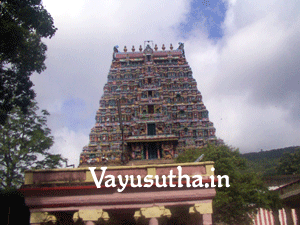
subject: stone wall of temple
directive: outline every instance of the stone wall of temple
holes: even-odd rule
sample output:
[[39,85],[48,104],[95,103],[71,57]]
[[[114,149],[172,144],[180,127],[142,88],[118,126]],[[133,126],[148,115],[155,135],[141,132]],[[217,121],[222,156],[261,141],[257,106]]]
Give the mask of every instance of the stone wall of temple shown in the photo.
[[[191,68],[185,58],[184,45],[179,42],[179,47],[175,50],[171,44],[169,51],[162,45],[162,50],[158,50],[157,44],[153,49],[148,43],[143,51],[142,45],[137,52],[133,46],[130,53],[125,46],[123,52],[119,52],[117,47],[114,47],[113,60],[107,78],[107,82],[104,87],[104,93],[100,101],[100,105],[96,115],[96,124],[91,130],[89,144],[83,148],[80,158],[80,165],[93,164],[117,164],[124,160],[174,159],[185,147],[201,147],[207,143],[216,141],[215,130],[213,123],[209,121],[208,112],[202,101],[202,96],[193,77]],[[124,146],[121,144],[123,135]]]

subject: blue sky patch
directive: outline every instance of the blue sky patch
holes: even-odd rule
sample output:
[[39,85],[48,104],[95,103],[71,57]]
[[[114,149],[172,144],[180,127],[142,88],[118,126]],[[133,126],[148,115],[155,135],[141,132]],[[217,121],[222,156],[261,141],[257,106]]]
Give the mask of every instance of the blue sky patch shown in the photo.
[[223,32],[221,27],[225,17],[226,11],[226,5],[224,1],[218,0],[199,0],[201,1],[193,0],[191,6],[191,10],[186,23],[180,24],[180,28],[181,32],[183,38],[187,38],[192,31],[196,29],[203,31],[207,33],[209,39],[219,39],[223,37]]

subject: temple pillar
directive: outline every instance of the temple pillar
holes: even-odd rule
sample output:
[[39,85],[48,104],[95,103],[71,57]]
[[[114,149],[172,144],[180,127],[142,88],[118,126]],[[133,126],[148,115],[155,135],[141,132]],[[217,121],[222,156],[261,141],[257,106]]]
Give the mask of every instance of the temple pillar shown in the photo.
[[290,207],[286,206],[284,208],[286,215],[287,225],[294,225],[294,224],[292,216],[292,209]]
[[203,221],[203,225],[212,225],[212,214],[208,213],[209,214],[204,214],[202,215]]
[[88,209],[86,210],[79,210],[78,212],[74,213],[73,218],[74,222],[78,222],[76,221],[80,219],[84,222],[85,225],[94,225],[97,223],[94,223],[102,219],[105,221],[107,221],[109,220],[109,216],[107,212],[106,212],[101,209],[94,209],[88,210]]
[[50,214],[51,213],[45,212],[32,212],[30,215],[30,224],[33,225],[39,225],[44,223],[51,222],[54,224],[56,223],[57,219],[55,216]]
[[273,213],[274,225],[280,225],[279,214],[279,210],[277,209],[272,210]]
[[95,225],[95,222],[91,221],[85,221],[84,224],[87,225]]
[[296,224],[300,224],[300,208],[295,208],[296,218]]
[[146,157],[147,161],[149,159],[148,156],[149,158],[148,149],[148,143],[145,144],[146,153]]
[[158,219],[154,217],[155,218],[151,218],[149,221],[149,225],[159,225],[158,220]]
[[159,225],[159,223],[158,219],[161,218],[170,218],[171,216],[171,211],[163,206],[159,207],[160,206],[153,206],[155,207],[146,208],[142,208],[139,210],[135,211],[134,217],[137,222],[140,218],[150,219],[149,220],[149,225]]
[[198,221],[194,221],[194,225],[195,224],[212,225],[212,212],[213,214],[212,207],[212,202],[206,202],[202,203],[196,204],[194,206],[190,207],[189,212],[191,214],[196,214],[198,213],[202,215],[202,224],[201,221],[197,222]]

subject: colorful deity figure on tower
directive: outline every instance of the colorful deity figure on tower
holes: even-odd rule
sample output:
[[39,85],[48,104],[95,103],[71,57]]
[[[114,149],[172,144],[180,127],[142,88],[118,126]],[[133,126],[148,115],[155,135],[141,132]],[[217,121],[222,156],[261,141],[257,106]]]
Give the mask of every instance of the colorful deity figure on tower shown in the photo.
[[186,60],[183,43],[179,43],[179,47],[175,49],[170,44],[170,50],[166,50],[165,44],[160,51],[156,44],[154,49],[149,40],[144,49],[140,46],[137,52],[133,46],[130,53],[125,46],[123,52],[118,51],[118,46],[113,47],[113,60],[107,78],[107,82],[104,87],[104,93],[100,101],[100,105],[96,115],[96,124],[91,130],[89,144],[83,148],[80,158],[80,166],[95,164],[122,164],[130,162],[148,162],[152,160],[170,162],[187,147],[201,147],[209,143],[217,142],[213,123],[209,121],[208,112],[202,101],[202,96],[193,77],[191,68]]

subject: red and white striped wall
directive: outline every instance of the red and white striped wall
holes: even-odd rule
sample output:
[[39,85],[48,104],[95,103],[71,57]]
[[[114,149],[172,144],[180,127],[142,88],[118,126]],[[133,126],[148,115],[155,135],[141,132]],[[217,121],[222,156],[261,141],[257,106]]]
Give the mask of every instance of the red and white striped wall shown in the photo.
[[[274,225],[274,221],[273,212],[265,209],[259,209],[257,214],[253,221],[254,223],[254,225]],[[287,225],[286,214],[284,209],[280,209],[279,212],[279,220],[281,225]],[[294,209],[292,209],[292,216],[294,224],[294,225],[300,225],[299,223],[297,224],[297,220],[296,213]]]

